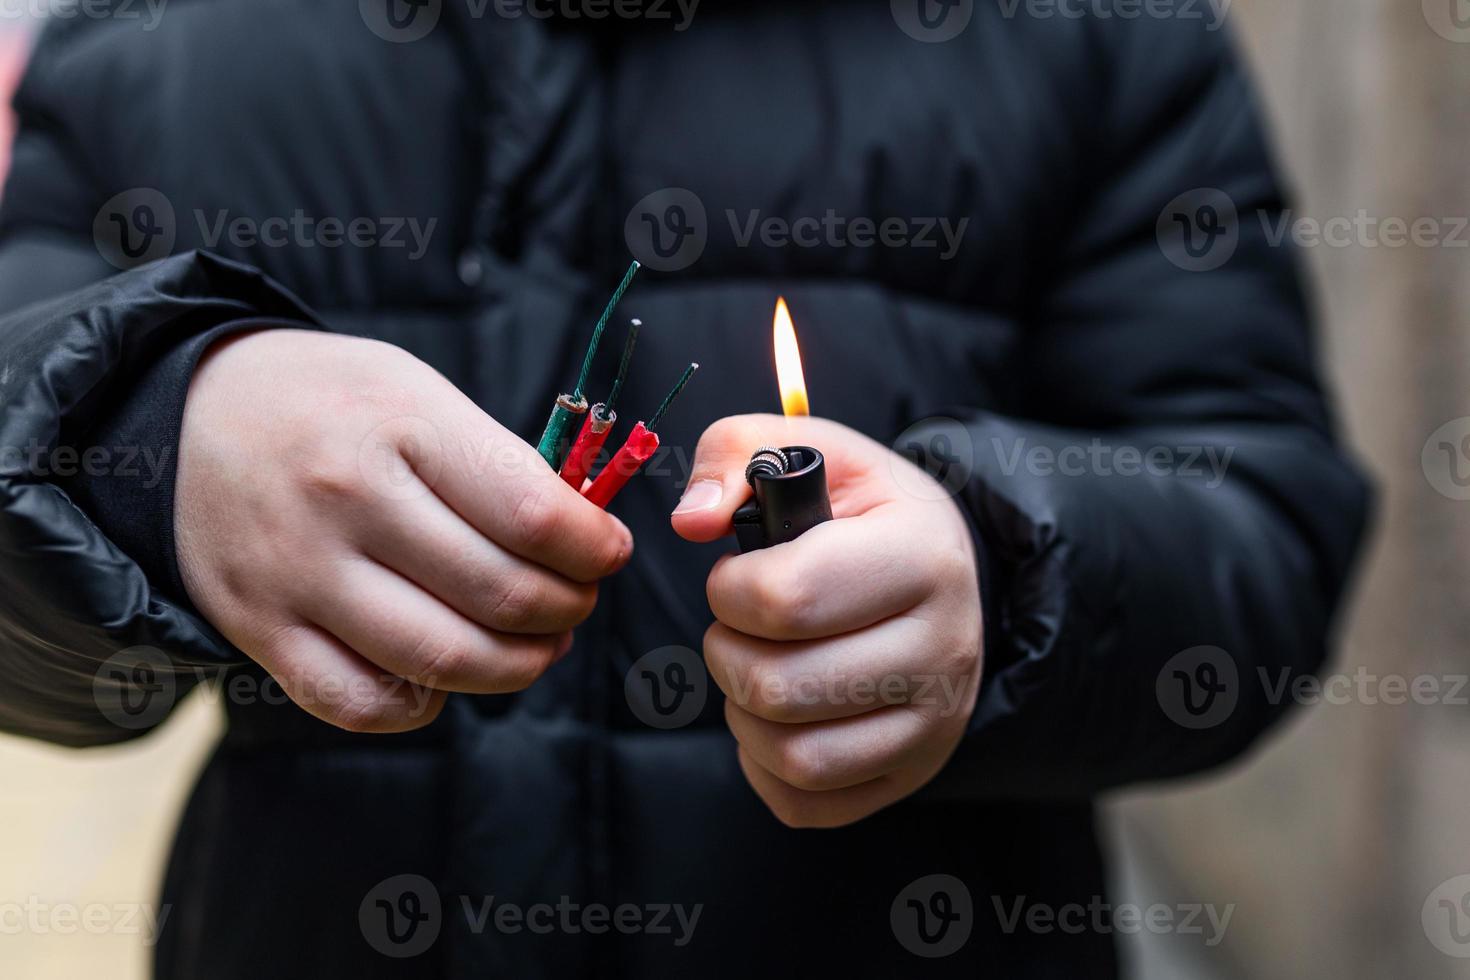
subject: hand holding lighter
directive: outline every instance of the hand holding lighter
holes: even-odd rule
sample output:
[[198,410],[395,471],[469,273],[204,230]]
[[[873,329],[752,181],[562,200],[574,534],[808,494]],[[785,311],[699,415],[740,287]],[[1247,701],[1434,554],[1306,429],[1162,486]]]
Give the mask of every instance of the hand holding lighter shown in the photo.
[[753,499],[740,507],[733,516],[733,524],[741,553],[761,549],[793,540],[809,529],[832,518],[823,456],[818,450],[803,445],[782,448],[762,447],[754,453],[746,468],[746,478],[753,491]]

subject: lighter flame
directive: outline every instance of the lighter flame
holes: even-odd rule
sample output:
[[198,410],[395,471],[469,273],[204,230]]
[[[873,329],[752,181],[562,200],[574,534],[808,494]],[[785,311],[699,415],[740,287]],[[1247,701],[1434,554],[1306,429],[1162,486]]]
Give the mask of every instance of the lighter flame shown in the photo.
[[799,350],[792,320],[784,298],[778,297],[773,320],[773,336],[778,383],[783,411],[786,416],[805,416],[809,414],[809,406]]

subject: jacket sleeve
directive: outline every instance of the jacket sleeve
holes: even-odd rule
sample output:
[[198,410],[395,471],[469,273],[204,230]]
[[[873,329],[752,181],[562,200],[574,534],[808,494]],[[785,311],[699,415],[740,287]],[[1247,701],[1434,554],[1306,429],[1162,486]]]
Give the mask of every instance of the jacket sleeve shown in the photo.
[[966,739],[930,791],[937,795],[1082,796],[1121,784],[1194,772],[1226,761],[1249,745],[1288,705],[1282,680],[1319,669],[1369,506],[1366,483],[1336,445],[1314,367],[1308,321],[1288,240],[1275,240],[1285,208],[1241,70],[1221,34],[1179,31],[1163,39],[1120,27],[1096,141],[1096,165],[1038,304],[1018,372],[1025,388],[1003,414],[961,409],[911,430],[915,446],[943,446],[968,466],[957,495],[976,529],[986,583],[986,674]]
[[[74,746],[119,742],[155,727],[188,689],[223,666],[244,661],[240,654],[182,600],[167,594],[72,501],[57,476],[89,467],[137,465],[136,447],[91,445],[91,434],[128,386],[161,355],[225,324],[262,318],[315,325],[314,316],[286,291],[250,267],[196,252],[168,258],[0,316],[0,395],[4,408],[0,427],[0,730]],[[0,249],[0,263],[26,259],[27,242],[11,238]]]
[[18,125],[0,213],[0,630],[0,730],[72,746],[118,742],[153,728],[197,681],[244,658],[191,610],[176,580],[171,538],[172,473],[184,388],[176,382],[211,336],[250,320],[316,325],[315,317],[291,294],[251,268],[201,253],[181,254],[119,273],[115,266],[147,261],[149,255],[120,253],[108,236],[107,203],[149,181],[149,174],[118,173],[106,148],[109,138],[147,138],[112,121],[104,100],[78,98],[76,67],[87,54],[72,43],[79,20],[51,21],[37,42],[14,101]]

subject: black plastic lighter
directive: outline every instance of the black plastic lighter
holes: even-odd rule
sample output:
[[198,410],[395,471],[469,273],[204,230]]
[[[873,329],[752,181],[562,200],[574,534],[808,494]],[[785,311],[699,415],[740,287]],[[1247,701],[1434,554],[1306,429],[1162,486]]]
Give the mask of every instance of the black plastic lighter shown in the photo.
[[741,553],[758,550],[792,540],[811,528],[832,519],[823,455],[814,448],[801,446],[782,448],[762,447],[754,453],[746,468],[746,478],[755,496],[734,513],[733,524]]

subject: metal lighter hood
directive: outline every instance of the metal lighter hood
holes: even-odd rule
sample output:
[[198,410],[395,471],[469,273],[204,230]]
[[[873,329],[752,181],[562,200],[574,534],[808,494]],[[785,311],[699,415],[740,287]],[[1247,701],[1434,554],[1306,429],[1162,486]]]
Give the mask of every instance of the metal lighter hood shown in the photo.
[[756,550],[793,540],[812,527],[832,519],[823,455],[811,446],[761,447],[752,457],[745,473],[754,497],[735,512],[733,523],[741,552]]

